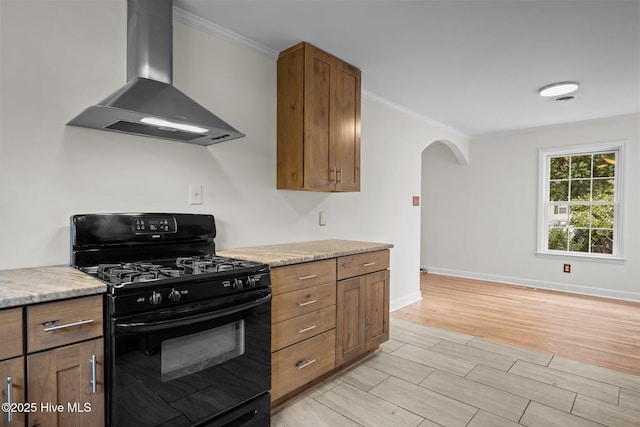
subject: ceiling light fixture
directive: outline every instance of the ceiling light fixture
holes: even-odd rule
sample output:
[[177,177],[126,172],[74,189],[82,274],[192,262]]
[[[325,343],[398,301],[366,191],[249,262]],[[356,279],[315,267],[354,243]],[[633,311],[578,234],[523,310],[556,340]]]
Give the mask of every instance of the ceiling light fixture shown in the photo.
[[569,81],[565,82],[560,82],[551,84],[543,87],[539,90],[539,94],[544,97],[552,97],[565,95],[571,93],[575,91],[579,88],[579,83],[575,81]]

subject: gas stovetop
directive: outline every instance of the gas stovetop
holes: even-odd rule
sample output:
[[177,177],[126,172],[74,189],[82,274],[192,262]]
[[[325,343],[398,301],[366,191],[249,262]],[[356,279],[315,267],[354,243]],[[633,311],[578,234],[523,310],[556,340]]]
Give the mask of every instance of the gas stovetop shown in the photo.
[[239,298],[242,294],[271,288],[269,265],[219,256],[215,254],[215,243],[216,229],[213,215],[199,214],[136,213],[74,215],[71,219],[71,265],[99,279],[108,284],[107,296],[111,301],[110,312],[117,315],[125,312],[166,308],[221,297]]
[[[104,281],[117,287],[122,287],[133,283],[161,281],[173,278],[200,275],[208,275],[213,278],[216,273],[238,270],[238,273],[244,273],[243,269],[251,269],[263,266],[258,263],[219,256],[213,255],[180,257],[170,260],[159,260],[140,262],[105,263],[94,266],[81,268],[82,270]],[[152,286],[153,282],[148,284]]]

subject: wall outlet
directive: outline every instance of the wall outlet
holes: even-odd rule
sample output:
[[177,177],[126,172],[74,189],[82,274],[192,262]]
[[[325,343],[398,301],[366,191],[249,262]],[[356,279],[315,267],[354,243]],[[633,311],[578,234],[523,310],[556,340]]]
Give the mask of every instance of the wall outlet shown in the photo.
[[189,203],[192,205],[199,205],[203,203],[202,190],[202,185],[200,184],[190,184],[189,187]]
[[563,267],[563,272],[566,273],[571,273],[571,265],[569,264],[564,264]]

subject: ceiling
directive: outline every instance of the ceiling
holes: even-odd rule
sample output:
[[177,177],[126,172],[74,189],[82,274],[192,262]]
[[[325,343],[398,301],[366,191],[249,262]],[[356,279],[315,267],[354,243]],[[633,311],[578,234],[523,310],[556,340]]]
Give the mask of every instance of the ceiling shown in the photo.
[[[441,0],[368,0],[288,0],[173,0],[176,8],[204,19],[220,32],[236,40],[245,40],[273,55],[301,41],[307,41],[361,69],[363,95],[386,102],[428,121],[440,123],[472,137],[563,123],[640,113],[640,1],[546,0]],[[537,90],[548,83],[577,79],[582,84],[574,100],[563,102],[541,98]]]

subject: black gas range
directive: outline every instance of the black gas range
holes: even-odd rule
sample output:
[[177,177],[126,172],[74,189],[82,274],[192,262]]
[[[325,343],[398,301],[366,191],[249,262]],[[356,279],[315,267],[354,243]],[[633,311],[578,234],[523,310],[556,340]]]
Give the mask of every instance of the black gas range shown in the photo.
[[226,424],[253,426],[269,425],[270,401],[270,354],[271,284],[269,267],[264,264],[218,256],[215,252],[216,227],[214,216],[197,214],[122,213],[74,215],[71,220],[71,264],[106,283],[109,287],[105,297],[105,362],[107,397],[107,426],[221,426]]

